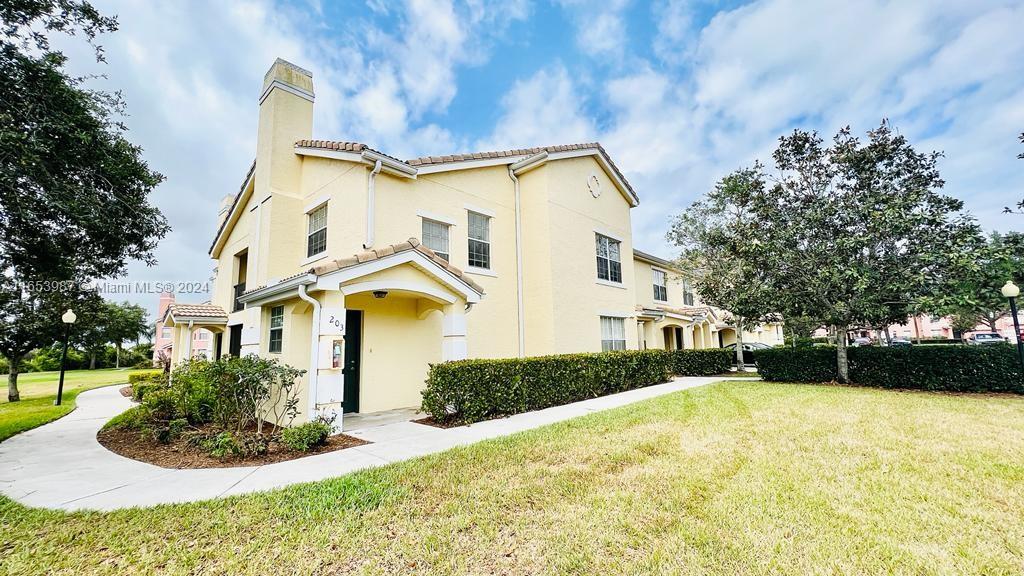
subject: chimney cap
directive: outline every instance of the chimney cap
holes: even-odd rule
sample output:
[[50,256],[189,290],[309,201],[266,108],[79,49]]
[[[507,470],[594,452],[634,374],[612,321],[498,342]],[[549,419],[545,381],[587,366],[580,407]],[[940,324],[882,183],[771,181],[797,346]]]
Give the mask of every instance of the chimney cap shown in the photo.
[[278,57],[265,75],[261,95],[259,101],[261,106],[274,87],[281,88],[285,91],[310,101],[314,100],[313,82],[311,72]]

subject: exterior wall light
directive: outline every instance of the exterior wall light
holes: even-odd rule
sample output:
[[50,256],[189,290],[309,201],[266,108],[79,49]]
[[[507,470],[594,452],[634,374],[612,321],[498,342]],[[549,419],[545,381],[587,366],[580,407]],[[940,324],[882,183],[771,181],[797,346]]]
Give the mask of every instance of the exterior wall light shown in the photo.
[[379,299],[383,299],[388,295],[388,291],[386,290],[376,290],[372,292],[374,298]]

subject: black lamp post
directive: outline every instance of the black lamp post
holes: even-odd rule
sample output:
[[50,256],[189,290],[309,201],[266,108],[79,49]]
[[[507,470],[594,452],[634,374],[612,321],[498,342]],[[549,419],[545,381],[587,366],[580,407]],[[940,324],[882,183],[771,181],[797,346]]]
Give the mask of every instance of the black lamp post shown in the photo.
[[1015,337],[1019,359],[1024,369],[1024,342],[1021,341],[1021,334],[1016,305],[1016,299],[1020,293],[1020,289],[1011,281],[1007,281],[1005,285],[1002,287],[1001,292],[1004,297],[1008,298],[1011,310],[1015,332]]
[[76,321],[77,317],[70,308],[62,315],[61,319],[65,326],[59,378],[58,393],[54,405],[59,406],[61,405],[64,380],[66,359],[71,325]]

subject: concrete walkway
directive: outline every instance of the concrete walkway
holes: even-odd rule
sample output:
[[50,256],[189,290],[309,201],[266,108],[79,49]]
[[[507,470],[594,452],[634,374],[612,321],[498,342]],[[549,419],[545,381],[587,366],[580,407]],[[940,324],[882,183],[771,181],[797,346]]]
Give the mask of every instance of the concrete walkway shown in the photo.
[[503,436],[721,380],[717,378],[686,377],[658,385],[461,427],[442,429],[406,421],[381,423],[368,419],[363,428],[347,429],[345,433],[373,442],[365,445],[263,466],[204,469],[168,469],[119,456],[100,445],[95,435],[107,420],[131,407],[132,403],[120,394],[118,385],[84,392],[77,397],[77,409],[59,420],[0,442],[0,492],[25,505],[63,510],[107,510],[201,500],[273,489],[297,483],[316,481],[437,452],[491,438]]

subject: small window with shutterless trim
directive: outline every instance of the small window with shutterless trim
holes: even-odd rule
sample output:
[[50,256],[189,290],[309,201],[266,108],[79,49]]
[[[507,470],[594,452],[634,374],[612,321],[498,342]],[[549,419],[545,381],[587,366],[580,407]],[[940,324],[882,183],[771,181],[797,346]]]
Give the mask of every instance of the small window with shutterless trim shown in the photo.
[[283,343],[284,305],[271,307],[270,319],[269,342],[268,351],[271,353],[282,353]]
[[327,203],[308,213],[307,258],[325,252],[327,247]]
[[491,269],[491,248],[489,231],[490,227],[490,217],[469,210],[468,215],[468,266],[487,270]]

